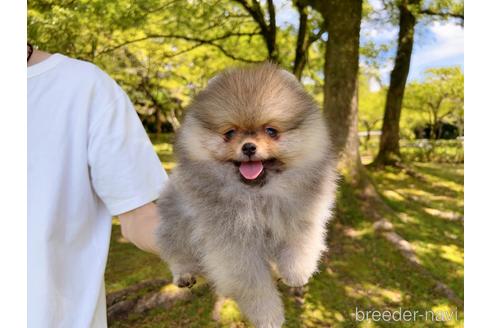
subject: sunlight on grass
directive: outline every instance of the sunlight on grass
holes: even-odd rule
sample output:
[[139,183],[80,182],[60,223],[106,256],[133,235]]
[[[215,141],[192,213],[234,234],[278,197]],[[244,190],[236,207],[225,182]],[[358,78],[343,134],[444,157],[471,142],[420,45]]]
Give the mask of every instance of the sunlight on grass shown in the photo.
[[461,265],[464,265],[464,253],[455,245],[441,245],[440,248],[441,256],[446,259]]
[[315,327],[322,322],[326,324],[336,324],[338,325],[342,323],[346,320],[342,313],[338,311],[334,310],[328,311],[323,305],[319,304],[306,303],[304,306],[304,311],[302,316],[305,321],[309,327]]
[[395,289],[383,288],[381,286],[370,284],[365,284],[364,286],[366,290],[368,290],[370,294],[374,295],[372,297],[376,295],[382,299],[386,302],[391,302],[398,303],[402,301],[402,295],[401,291]]
[[431,308],[431,313],[430,311],[426,313],[426,317],[427,321],[441,322],[446,326],[450,327],[454,327],[458,326],[462,328],[463,324],[462,318],[460,318],[460,313],[457,308],[448,306],[447,304],[441,304]]
[[177,286],[171,283],[170,283],[161,288],[161,292],[165,294],[169,294],[170,295],[179,293],[179,292],[181,289]]
[[[400,150],[403,160],[414,163],[420,162],[423,163],[431,162],[436,163],[464,163],[464,149],[462,141],[454,140],[426,140],[425,143],[421,144],[415,140],[405,139],[400,139]],[[370,164],[376,156],[379,150],[379,137],[372,138],[365,148],[365,141],[360,143],[359,152],[360,152],[361,160],[364,165]],[[434,145],[429,149],[423,144],[427,144],[427,146]],[[462,174],[459,170],[458,174]]]
[[243,318],[239,309],[237,305],[233,300],[229,299],[225,299],[220,310],[220,322],[225,325],[230,324],[234,322],[243,320]]
[[370,299],[372,304],[379,305],[384,304],[388,302],[398,303],[402,301],[402,295],[401,291],[396,289],[384,288],[380,286],[369,283],[364,283],[363,285],[351,286],[345,286],[345,291],[348,296],[358,299],[366,298]]
[[166,163],[162,164],[162,166],[166,171],[169,174],[176,165],[176,163],[172,162],[168,163]]
[[362,328],[373,328],[378,326],[371,320],[364,320],[360,325],[359,327]]
[[416,224],[418,223],[418,219],[406,213],[398,213],[398,216],[401,221],[406,224]]
[[173,152],[173,146],[170,144],[166,143],[163,143],[159,144],[155,144],[154,146],[154,150],[155,148],[156,152],[161,153],[172,154]]
[[429,208],[425,207],[423,210],[430,215],[443,219],[453,221],[459,220],[461,219],[461,215],[457,213],[449,211],[441,210],[433,208]]
[[[375,182],[388,204],[397,214],[395,218],[387,217],[394,225],[397,232],[410,243],[415,250],[418,258],[433,275],[453,289],[456,294],[462,297],[463,293],[463,264],[464,260],[463,229],[463,164],[447,164],[419,163],[414,165],[414,169],[419,174],[419,178],[412,178],[401,172],[399,173],[390,168],[384,170],[371,172]],[[395,191],[405,199],[403,201],[391,193],[385,192],[386,190]]]
[[347,237],[358,239],[363,237],[366,235],[374,232],[374,230],[372,226],[369,226],[369,227],[358,229],[354,229],[350,227],[344,229],[343,231],[344,235],[349,236]]
[[386,195],[386,197],[394,200],[401,201],[405,199],[403,196],[396,191],[392,190],[385,190],[382,192],[385,197]]
[[420,242],[414,242],[414,248],[418,255],[424,256],[435,259],[435,254],[439,254],[439,257],[447,261],[452,262],[459,265],[464,265],[464,253],[462,249],[455,245],[443,245],[435,244]]

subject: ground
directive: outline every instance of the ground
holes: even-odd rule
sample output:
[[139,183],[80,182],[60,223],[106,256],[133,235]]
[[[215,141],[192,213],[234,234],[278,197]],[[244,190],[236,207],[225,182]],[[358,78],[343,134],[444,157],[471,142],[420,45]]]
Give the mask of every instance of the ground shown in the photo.
[[[329,227],[329,252],[323,259],[319,271],[304,289],[303,295],[279,283],[286,310],[286,327],[463,327],[463,308],[441,295],[427,275],[420,274],[390,243],[375,232],[370,218],[366,218],[358,208],[358,202],[351,190],[342,183],[339,190],[336,215]],[[421,263],[434,279],[446,284],[459,298],[463,299],[464,288],[463,193],[463,164],[415,163],[411,165],[417,174],[409,175],[399,170],[370,171],[370,175],[384,201],[394,212],[387,219],[393,223],[396,232],[412,245]],[[242,317],[231,300],[217,302],[213,292],[204,280],[199,280],[198,285],[185,295],[173,285],[163,285],[160,291],[173,301],[164,307],[160,306],[144,312],[132,311],[127,315],[110,321],[110,327],[251,327]],[[106,290],[110,294],[146,280],[159,279],[172,279],[169,270],[156,256],[141,252],[122,238],[117,220],[114,220],[110,251],[106,273]],[[416,320],[392,322],[369,320],[357,321],[356,311],[379,310],[401,311],[411,310]],[[165,135],[154,140],[155,147],[167,170],[172,168],[172,148],[169,137]],[[137,293],[129,297],[137,298],[141,296]]]

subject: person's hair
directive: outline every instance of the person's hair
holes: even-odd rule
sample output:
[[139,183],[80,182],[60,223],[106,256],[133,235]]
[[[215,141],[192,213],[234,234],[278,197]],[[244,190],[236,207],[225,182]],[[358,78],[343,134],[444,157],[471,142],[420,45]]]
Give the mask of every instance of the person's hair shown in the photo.
[[29,61],[32,55],[34,50],[32,45],[28,42],[27,44],[28,50],[27,58],[27,62]]

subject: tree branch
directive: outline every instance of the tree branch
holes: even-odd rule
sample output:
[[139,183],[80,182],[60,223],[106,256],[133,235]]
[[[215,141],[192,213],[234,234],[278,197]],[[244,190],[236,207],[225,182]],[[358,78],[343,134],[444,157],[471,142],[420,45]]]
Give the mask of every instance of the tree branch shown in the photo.
[[242,5],[242,6],[251,16],[258,24],[261,30],[261,32],[264,36],[269,34],[268,33],[269,28],[265,20],[263,12],[260,5],[258,1],[254,0],[253,0],[253,4],[251,7],[248,3],[247,0],[232,0],[234,1]]
[[274,34],[276,29],[276,20],[275,7],[273,1],[274,0],[268,0],[268,4],[269,22],[269,26],[270,34]]
[[[257,32],[245,33],[236,32],[238,33],[227,33],[221,36],[216,37],[211,39],[204,39],[196,37],[192,37],[184,35],[166,34],[150,34],[144,37],[126,41],[116,46],[103,50],[96,55],[96,57],[103,54],[114,51],[118,49],[127,45],[151,39],[161,38],[178,39],[198,43],[190,49],[184,50],[178,53],[179,54],[190,51],[199,46],[207,44],[214,46],[218,48],[224,48],[214,42],[222,40],[232,37],[251,36],[259,35]],[[222,52],[227,55],[225,50],[221,49]],[[242,61],[251,62],[250,60],[245,59]],[[238,60],[242,60],[236,57],[234,57]]]
[[306,53],[305,40],[307,32],[307,21],[308,19],[306,10],[305,5],[300,2],[296,2],[295,4],[299,13],[299,23],[295,54],[293,69],[293,72],[299,81],[301,79],[302,71],[306,62]]
[[269,18],[269,22],[267,23],[264,13],[258,0],[252,0],[251,6],[247,0],[232,0],[238,3],[250,14],[253,19],[258,25],[262,36],[268,51],[269,60],[270,59],[276,62],[278,61],[278,54],[276,40],[276,25],[275,8],[273,0],[268,0],[267,3]]
[[249,59],[238,57],[234,55],[228,51],[222,46],[220,44],[212,43],[205,43],[216,48],[220,51],[227,57],[231,58],[231,59],[240,61],[248,63],[259,63],[264,61],[262,60],[257,60]]
[[322,28],[321,27],[317,33],[313,33],[309,36],[308,41],[308,46],[309,46],[313,43],[320,39],[323,33],[326,32],[326,29]]
[[294,4],[297,8],[299,15],[299,23],[296,46],[294,63],[292,71],[299,81],[300,80],[305,66],[307,64],[308,58],[309,49],[312,44],[320,38],[324,31],[324,29],[320,28],[317,33],[313,33],[310,31],[308,31],[308,18],[307,5],[302,1],[295,1]]
[[464,14],[462,13],[442,12],[432,11],[434,10],[428,9],[424,9],[420,10],[420,13],[425,15],[442,17],[447,18],[451,17],[461,19],[463,22],[464,20]]

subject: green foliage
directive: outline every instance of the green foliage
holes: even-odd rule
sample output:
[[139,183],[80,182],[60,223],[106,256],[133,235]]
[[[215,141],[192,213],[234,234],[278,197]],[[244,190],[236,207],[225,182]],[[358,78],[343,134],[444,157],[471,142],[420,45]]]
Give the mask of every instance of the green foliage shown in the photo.
[[[257,23],[236,1],[202,0],[175,1],[171,0],[82,0],[78,1],[60,0],[31,0],[28,4],[28,39],[35,45],[50,52],[60,52],[70,56],[94,62],[113,77],[128,93],[148,130],[154,132],[177,128],[184,108],[213,75],[227,67],[267,59],[268,53]],[[361,74],[359,84],[359,131],[380,129],[383,115],[385,88],[373,93],[369,90],[369,80],[379,81],[379,66],[390,45],[377,45],[370,40],[361,46]],[[323,29],[322,16],[315,10],[308,6],[308,37],[318,34],[319,40],[312,43],[308,50],[308,58],[301,81],[318,102],[322,105],[324,77],[323,71],[326,34],[321,33]],[[416,83],[410,86],[404,101],[407,107],[419,107],[402,111],[401,132],[403,138],[413,138],[412,130],[415,125],[427,122],[427,106],[418,103],[428,96],[421,93],[427,90],[439,92],[443,90],[438,79],[431,79],[420,86]],[[297,27],[289,23],[277,26],[277,41],[280,65],[290,70],[294,61]],[[443,113],[451,112],[446,119],[462,127],[462,104],[447,99],[439,109]],[[430,9],[449,13],[453,5],[461,1],[435,1],[426,3]],[[377,14],[368,2],[364,2],[364,15],[367,20]],[[277,9],[281,6],[288,6],[289,10],[295,11],[294,2],[285,0],[277,3]],[[387,14],[399,1],[385,1]],[[461,91],[459,83],[453,83],[453,89],[456,95]],[[437,76],[449,76],[448,72],[436,72]],[[156,122],[167,122],[166,126],[160,124],[158,128]]]
[[[461,140],[428,140],[424,139],[416,140],[400,139],[400,150],[402,158],[408,163],[456,163],[454,164],[464,163],[464,142]],[[361,141],[360,151],[363,164],[368,164],[372,162],[378,152],[379,142],[379,137],[372,137],[369,142]]]
[[365,122],[371,125],[371,129],[379,129],[381,126],[384,109],[384,105],[386,92],[386,88],[382,88],[377,91],[370,91],[370,82],[369,82],[372,77],[364,74],[360,74],[359,79],[359,130],[364,130],[367,126]]
[[420,12],[425,15],[426,20],[431,21],[439,21],[452,19],[456,21],[463,26],[464,24],[464,0],[432,0],[434,1],[424,2],[425,4]]
[[239,58],[250,61],[262,61],[266,55],[261,38],[257,35],[256,26],[241,8],[224,1],[175,1],[171,0],[135,1],[104,0],[96,1],[45,1],[29,1],[28,20],[28,39],[35,45],[44,50],[51,52],[60,52],[70,56],[94,62],[113,77],[128,93],[140,114],[145,115],[158,115],[175,126],[183,108],[198,90],[202,88],[208,79],[219,71],[237,62],[232,58]]
[[437,123],[444,121],[452,123],[458,126],[462,132],[464,119],[464,75],[459,67],[451,67],[447,68],[441,68],[427,69],[426,76],[423,82],[415,82],[411,83],[407,86],[404,99],[402,119],[405,125],[414,127],[418,124],[426,123],[430,125],[435,137]]
[[28,4],[28,39],[41,48],[50,52],[60,52],[73,57],[89,60],[94,59],[100,47],[114,39],[115,34],[128,29],[141,27],[147,19],[148,12],[157,6],[158,1],[103,0],[67,1],[31,0]]
[[175,165],[175,160],[173,150],[174,134],[168,133],[158,134],[160,135],[152,134],[149,135],[151,141],[154,145],[154,149],[156,152],[166,171],[170,172]]
[[398,22],[399,12],[398,7],[403,4],[407,5],[409,10],[419,19],[423,19],[427,22],[432,21],[441,21],[450,19],[458,19],[461,24],[463,24],[464,10],[464,0],[425,0],[427,1],[417,0],[410,1],[404,0],[382,0],[382,4],[384,9],[384,13],[378,13],[372,10],[368,10],[369,16],[373,16],[376,20],[389,22],[397,26]]
[[464,163],[464,148],[463,141],[459,140],[430,140],[422,139],[424,140],[408,141],[402,141],[400,144],[402,156],[406,162],[422,162],[445,163]]
[[361,144],[366,151],[369,146],[370,141],[380,137],[376,136],[371,136],[368,132],[382,129],[382,123],[384,111],[384,104],[387,90],[385,88],[381,88],[377,91],[370,91],[370,79],[374,79],[373,75],[361,73],[359,76],[359,84],[358,88],[359,96],[359,121],[358,119],[359,131],[366,132],[365,136],[361,137]]
[[[54,53],[59,52],[72,57],[94,62],[114,78],[128,93],[145,124],[153,126],[151,130],[159,132],[163,127],[155,122],[164,121],[177,128],[184,108],[198,91],[204,87],[210,78],[225,68],[244,63],[263,61],[269,56],[258,25],[245,9],[235,1],[205,0],[176,1],[172,0],[90,0],[72,1],[33,0],[28,2],[28,40],[40,49]],[[318,101],[322,92],[323,47],[316,40],[308,50],[309,55],[304,80],[308,89],[318,94]],[[293,25],[285,24],[277,27],[277,39],[280,65],[288,70],[292,69],[297,32]],[[320,30],[322,19],[318,12],[308,8],[308,37]],[[285,6],[289,1],[278,5]]]

